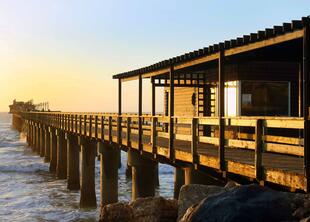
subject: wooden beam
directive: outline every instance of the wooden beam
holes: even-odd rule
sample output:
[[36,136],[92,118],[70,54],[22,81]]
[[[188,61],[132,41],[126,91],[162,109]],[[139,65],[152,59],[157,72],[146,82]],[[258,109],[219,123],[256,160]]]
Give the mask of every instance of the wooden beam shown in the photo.
[[309,114],[309,108],[310,78],[310,73],[309,75],[310,69],[310,24],[308,24],[304,27],[303,32],[303,85],[303,106],[304,128],[304,170],[307,184],[306,187],[307,192],[309,192],[310,190],[310,126],[308,118]]
[[151,95],[152,97],[152,110],[151,115],[154,116],[156,115],[156,86],[154,80],[154,78],[151,79],[152,89]]
[[198,130],[197,124],[198,122],[196,118],[194,118],[192,119],[191,128],[191,137],[192,135],[191,142],[191,150],[192,160],[191,162],[195,164],[198,162],[197,144],[198,143],[197,140],[198,139],[197,136],[197,128]]
[[256,179],[257,181],[261,181],[262,179],[262,145],[263,127],[262,120],[256,120],[255,133],[255,167]]
[[117,142],[119,145],[120,147],[122,144],[122,128],[121,124],[122,122],[122,116],[121,118],[122,112],[122,83],[121,79],[119,79],[118,84],[118,110],[117,127]]
[[174,112],[174,68],[171,66],[169,75],[170,81],[169,101],[169,157],[172,161],[174,158],[174,118],[173,120]]
[[218,101],[219,99],[218,106],[218,111],[219,131],[219,147],[218,151],[219,165],[219,169],[223,171],[225,170],[225,121],[223,117],[224,117],[224,86],[225,88],[224,81],[224,50],[220,48],[220,52],[218,62]]
[[138,128],[139,132],[138,137],[138,148],[141,153],[142,149],[142,138],[143,134],[142,127],[142,75],[139,75],[138,84],[138,126],[139,124]]

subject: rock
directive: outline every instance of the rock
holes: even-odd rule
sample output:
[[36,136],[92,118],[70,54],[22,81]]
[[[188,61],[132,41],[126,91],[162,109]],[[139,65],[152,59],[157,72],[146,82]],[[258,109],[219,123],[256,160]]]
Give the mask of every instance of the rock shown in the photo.
[[299,221],[302,222],[310,222],[310,216],[301,220]]
[[133,219],[134,215],[133,212],[133,208],[126,203],[118,202],[120,203],[110,204],[105,206],[101,208],[100,217],[99,222],[131,222],[135,221]]
[[233,181],[231,181],[227,182],[227,184],[223,187],[227,190],[237,187],[235,186],[239,186],[239,184],[237,184],[237,183]]
[[134,208],[133,209],[134,215],[134,221],[137,222],[174,222],[176,221],[178,209],[177,200],[167,200],[161,197],[150,197],[146,198],[139,198],[136,200],[130,203],[130,207]]
[[100,218],[99,222],[175,222],[177,218],[178,207],[177,200],[167,200],[161,197],[149,197],[147,198],[139,198],[129,204],[127,203],[117,203],[104,206],[101,210]]
[[237,222],[250,221],[254,222],[267,221],[292,221],[292,212],[290,204],[290,200],[287,196],[280,192],[277,192],[267,188],[256,185],[244,185],[210,196],[201,201],[197,206],[187,212],[181,220],[183,222],[202,222],[206,221],[211,222],[215,221],[230,222],[239,221]]
[[200,203],[200,201],[209,196],[215,194],[217,194],[224,191],[225,190],[223,187],[210,185],[191,184],[189,185],[185,185],[181,187],[178,202],[179,207],[178,212],[178,221],[181,219],[189,207],[193,206],[192,205]]

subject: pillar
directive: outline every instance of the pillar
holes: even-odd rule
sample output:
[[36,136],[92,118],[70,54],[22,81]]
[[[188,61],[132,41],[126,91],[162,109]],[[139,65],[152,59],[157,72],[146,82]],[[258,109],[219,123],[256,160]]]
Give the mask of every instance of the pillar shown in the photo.
[[65,139],[65,134],[63,130],[57,129],[56,128],[57,142],[57,160],[56,171],[56,175],[57,179],[66,179],[67,173],[67,143]]
[[50,166],[49,168],[50,172],[56,172],[57,160],[57,139],[56,132],[55,128],[51,127],[49,127],[50,139]]
[[41,124],[40,129],[40,157],[44,157],[45,155],[45,126]]
[[182,168],[177,167],[175,168],[174,177],[174,199],[178,199],[179,195],[179,192],[182,186],[185,184],[184,171]]
[[36,145],[36,127],[34,122],[33,121],[32,130],[32,139],[33,137],[32,144],[32,150],[35,151]]
[[80,188],[80,181],[79,162],[79,157],[80,147],[78,143],[78,139],[77,135],[68,133],[66,133],[67,147],[67,188],[70,190],[79,190]]
[[40,149],[40,128],[38,122],[36,125],[36,145],[35,149],[36,153],[39,153]]
[[225,184],[225,183],[218,180],[203,172],[199,170],[196,170],[191,166],[184,168],[184,175],[185,181],[184,179],[185,185],[192,184],[197,184],[212,185],[216,185],[220,186]]
[[98,145],[100,157],[100,188],[101,202],[101,206],[105,206],[105,205],[118,202],[118,171],[120,151],[117,147],[116,145],[112,145],[108,143],[104,142],[99,142]]
[[139,197],[147,197],[154,196],[155,194],[155,170],[156,162],[144,157],[138,153],[138,152],[131,149],[128,152],[128,159],[129,159],[128,163],[132,168],[132,200],[134,200],[138,198]]
[[96,204],[95,181],[95,158],[97,145],[95,144],[98,143],[94,140],[80,136],[78,137],[79,141],[79,145],[81,146],[81,175],[80,198],[80,207],[83,208],[94,208],[98,205]]
[[50,162],[50,149],[51,151],[50,147],[51,143],[50,142],[50,133],[48,128],[46,128],[48,127],[44,128],[44,133],[45,141],[44,146],[45,144],[44,158],[44,162]]

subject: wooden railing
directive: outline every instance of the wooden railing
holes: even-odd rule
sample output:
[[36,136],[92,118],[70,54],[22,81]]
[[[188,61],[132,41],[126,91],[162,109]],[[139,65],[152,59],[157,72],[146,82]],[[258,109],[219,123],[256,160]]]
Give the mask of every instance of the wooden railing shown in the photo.
[[[217,169],[221,169],[221,165],[219,156],[211,156],[205,157],[202,153],[209,148],[219,152],[219,146],[221,138],[219,138],[219,117],[173,117],[144,115],[140,117],[134,114],[124,114],[120,116],[113,113],[72,113],[50,112],[31,112],[21,114],[26,119],[48,126],[57,128],[80,135],[119,144],[122,147],[126,149],[128,147],[168,158],[198,164],[204,163],[205,166]],[[241,165],[236,162],[230,160],[224,159],[227,171],[255,178],[258,180],[264,180],[262,177],[264,168],[263,164],[263,157],[264,153],[271,153],[297,157],[304,157],[304,143],[303,134],[304,122],[303,118],[289,117],[224,117],[225,128],[224,139],[225,151],[236,150],[254,153],[253,163],[249,165]],[[293,173],[290,177],[292,181],[302,181],[303,175],[296,177]],[[173,132],[172,137],[169,131],[170,121],[173,121]],[[295,187],[304,189],[303,182],[299,182]],[[265,177],[270,176],[269,180],[273,182],[274,176],[265,173]],[[282,184],[292,183],[282,179]]]

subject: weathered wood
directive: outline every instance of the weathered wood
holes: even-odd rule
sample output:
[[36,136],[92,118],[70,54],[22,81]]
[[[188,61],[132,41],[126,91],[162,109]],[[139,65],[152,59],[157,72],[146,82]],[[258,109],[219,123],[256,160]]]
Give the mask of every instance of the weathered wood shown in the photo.
[[255,170],[257,182],[262,180],[262,145],[263,127],[262,120],[258,120],[256,121],[255,132]]
[[218,62],[218,97],[219,101],[218,106],[219,136],[219,147],[218,151],[219,165],[219,169],[223,171],[225,170],[225,123],[223,118],[224,114],[224,83],[225,79],[224,74],[224,51],[221,47]]
[[191,137],[192,135],[191,144],[191,149],[192,159],[192,163],[196,164],[198,160],[197,145],[197,129],[198,131],[197,123],[197,119],[193,118],[192,120],[191,129]]
[[138,122],[138,126],[139,124],[138,129],[139,131],[138,136],[138,143],[140,153],[142,150],[142,133],[143,135],[142,128],[142,76],[140,75],[139,74],[138,90],[139,90],[138,93],[138,117],[139,115]]
[[157,117],[153,117],[152,122],[151,134],[152,138],[151,136],[152,152],[154,156],[157,152],[157,127],[156,129],[157,125]]
[[287,154],[300,156],[304,156],[304,151],[303,147],[299,146],[288,145],[284,144],[270,143],[264,143],[264,151],[269,152],[281,153],[282,154]]
[[169,101],[169,157],[170,159],[174,159],[174,118],[173,120],[174,112],[174,70],[172,66],[170,69],[169,77],[170,81]]
[[310,26],[309,21],[308,21],[303,30],[303,114],[304,142],[304,169],[306,180],[306,189],[309,193],[310,189],[310,140],[309,142],[310,136],[310,125],[308,117],[309,117],[309,105],[310,95],[309,97],[310,89],[310,55]]

